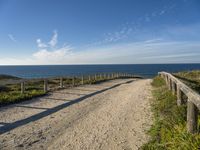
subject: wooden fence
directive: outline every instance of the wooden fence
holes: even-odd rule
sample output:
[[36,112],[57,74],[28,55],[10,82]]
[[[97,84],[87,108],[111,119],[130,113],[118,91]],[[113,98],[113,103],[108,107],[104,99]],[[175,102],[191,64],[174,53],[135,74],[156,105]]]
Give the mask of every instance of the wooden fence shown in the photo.
[[190,133],[197,133],[198,131],[198,112],[200,108],[200,95],[189,87],[183,83],[178,79],[171,74],[166,72],[159,72],[158,75],[159,75],[163,78],[164,78],[169,89],[172,90],[173,94],[176,94],[177,96],[177,105],[182,105],[184,102],[184,95],[187,99],[187,131]]
[[50,90],[49,85],[48,83],[52,80],[59,80],[59,82],[57,86],[57,88],[62,89],[60,88],[64,88],[67,86],[64,86],[64,80],[69,79],[71,80],[71,86],[76,86],[78,85],[89,84],[104,81],[109,80],[121,78],[141,78],[143,77],[132,75],[134,74],[124,73],[98,73],[100,74],[86,75],[79,76],[65,77],[50,78],[38,79],[33,79],[29,80],[23,79],[19,81],[21,85],[21,91],[22,95],[25,91],[26,87],[25,88],[26,84],[27,83],[31,81],[34,82],[39,82],[37,81],[43,82],[43,90],[45,93],[49,91]]

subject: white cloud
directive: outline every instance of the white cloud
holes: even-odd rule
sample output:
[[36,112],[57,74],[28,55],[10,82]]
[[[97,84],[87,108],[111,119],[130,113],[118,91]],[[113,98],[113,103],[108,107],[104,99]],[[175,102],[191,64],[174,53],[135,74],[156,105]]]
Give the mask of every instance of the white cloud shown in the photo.
[[33,53],[33,58],[38,61],[46,64],[57,63],[62,62],[66,57],[67,56],[71,54],[71,50],[72,48],[68,46],[69,47],[63,47],[59,49],[56,49],[52,51],[46,50],[48,49],[43,49],[38,51],[35,53]]
[[17,41],[13,35],[12,34],[8,34],[9,39],[14,42],[16,43]]
[[36,40],[38,48],[46,48],[48,46],[46,44],[41,41],[41,39],[38,39]]
[[50,48],[54,49],[56,46],[58,41],[57,38],[58,38],[58,34],[56,30],[54,30],[53,33],[53,35],[51,39],[48,43],[42,42],[42,41],[39,37],[36,41],[37,45],[39,49]]
[[199,58],[200,56],[200,44],[197,42],[173,42],[153,39],[148,41],[146,41],[118,44],[108,46],[84,49],[80,51],[73,49],[70,46],[62,47],[59,49],[50,50],[44,49],[38,50],[37,52],[33,53],[31,57],[23,58],[0,58],[0,64],[5,65],[17,64],[19,65],[52,64],[109,64],[114,63],[112,64],[127,63],[171,63],[175,62],[180,63],[187,63],[200,62]]
[[48,44],[52,47],[55,47],[57,43],[57,39],[58,35],[56,30],[55,30],[53,35],[51,39]]
[[154,39],[150,39],[145,41],[145,43],[152,43],[159,42],[163,40],[162,38],[158,38]]
[[57,48],[57,42],[58,34],[56,30],[55,29],[52,37],[51,40],[47,43],[42,42],[42,41],[39,37],[36,41],[37,45],[39,49],[38,51],[32,54],[32,60],[33,62],[36,61],[40,63],[41,64],[56,64],[63,61],[66,57],[67,56],[71,54],[72,47],[70,45],[64,44],[61,48]]

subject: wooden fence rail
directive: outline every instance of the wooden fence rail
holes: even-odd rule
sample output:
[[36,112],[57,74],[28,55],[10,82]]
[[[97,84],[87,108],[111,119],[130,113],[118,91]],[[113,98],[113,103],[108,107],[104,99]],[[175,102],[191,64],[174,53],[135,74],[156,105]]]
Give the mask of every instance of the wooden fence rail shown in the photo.
[[184,94],[187,98],[187,130],[188,132],[193,134],[198,132],[198,112],[200,108],[200,95],[189,87],[183,83],[178,79],[171,74],[166,72],[159,72],[158,75],[159,75],[163,78],[164,78],[169,89],[172,90],[173,94],[176,94],[177,96],[177,105],[182,105],[184,102],[184,98],[183,100]]
[[[67,79],[71,79],[71,86],[82,85],[84,84],[106,80],[110,80],[120,78],[141,78],[143,77],[132,75],[134,74],[122,73],[98,73],[100,74],[88,75],[84,75],[76,77],[77,76],[67,77],[60,77],[54,78],[36,79],[30,80],[24,79],[20,80],[21,87],[21,91],[22,95],[24,93],[26,88],[25,87],[26,83],[30,81],[36,82],[44,80],[43,81],[43,90],[45,93],[49,91],[50,89],[50,85],[48,84],[51,80],[55,80],[55,79],[59,80],[58,88],[64,88],[64,80]],[[77,81],[78,80],[80,81]],[[78,82],[80,83],[77,83]]]

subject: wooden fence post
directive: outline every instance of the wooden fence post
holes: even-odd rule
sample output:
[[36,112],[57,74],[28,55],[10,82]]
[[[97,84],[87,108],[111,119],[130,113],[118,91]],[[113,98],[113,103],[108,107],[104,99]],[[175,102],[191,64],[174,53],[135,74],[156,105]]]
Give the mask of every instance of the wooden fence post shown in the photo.
[[169,83],[169,90],[172,90],[172,81],[169,77],[168,79]]
[[75,86],[75,77],[73,75],[72,80],[72,86]]
[[172,85],[172,92],[174,96],[176,92],[176,87],[175,89],[176,84],[172,79],[171,87]]
[[183,93],[180,88],[180,86],[181,85],[177,84],[177,105],[179,106],[183,104]]
[[48,83],[47,79],[44,79],[44,92],[46,93],[48,90]]
[[83,86],[84,82],[84,76],[82,76],[81,79],[81,83]]
[[95,82],[97,79],[97,75],[95,73]]
[[193,133],[192,134],[197,132],[198,126],[198,108],[194,105],[196,104],[193,104],[190,100],[190,98],[188,98],[187,105],[187,130],[189,133]]
[[171,83],[169,75],[168,78],[168,89],[171,90]]
[[61,76],[60,81],[60,88],[63,88],[63,78]]
[[89,74],[88,79],[90,83],[91,80],[91,76]]
[[21,82],[21,94],[24,94],[25,89],[25,85],[24,82],[25,81]]
[[167,86],[168,86],[168,80],[166,75],[163,77],[165,77],[165,81]]

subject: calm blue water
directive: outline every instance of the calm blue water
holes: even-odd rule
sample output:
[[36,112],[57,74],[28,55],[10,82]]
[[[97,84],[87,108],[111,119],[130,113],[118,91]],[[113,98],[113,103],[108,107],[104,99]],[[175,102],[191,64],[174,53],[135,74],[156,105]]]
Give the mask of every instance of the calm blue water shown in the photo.
[[105,72],[103,73],[118,72],[124,72],[131,73],[139,75],[146,77],[152,77],[156,75],[159,71],[175,72],[182,71],[187,71],[196,69],[200,69],[200,64],[132,64],[128,65],[59,65],[39,66],[0,66],[0,74],[7,74],[25,78],[31,78],[52,77],[63,76],[82,75],[91,74]]

